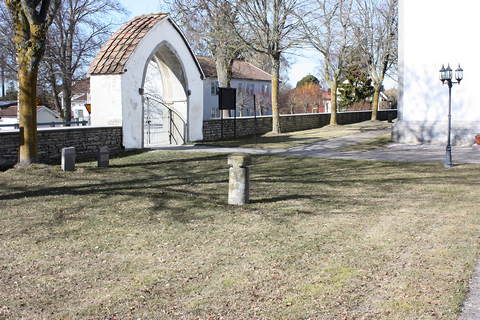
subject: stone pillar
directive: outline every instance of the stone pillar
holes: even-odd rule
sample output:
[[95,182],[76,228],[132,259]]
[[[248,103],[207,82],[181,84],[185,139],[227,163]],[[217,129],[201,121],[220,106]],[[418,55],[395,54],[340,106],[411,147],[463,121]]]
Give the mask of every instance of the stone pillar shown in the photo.
[[228,204],[235,205],[241,205],[245,204],[249,202],[249,170],[248,166],[251,162],[249,155],[245,154],[231,154],[228,159],[228,163],[230,167],[229,172],[229,185]]
[[61,154],[61,167],[63,171],[74,171],[75,169],[76,152],[74,147],[70,147],[68,148],[63,148]]
[[109,148],[106,146],[102,146],[104,147],[100,147],[97,154],[98,163],[98,167],[101,168],[105,168],[109,166]]

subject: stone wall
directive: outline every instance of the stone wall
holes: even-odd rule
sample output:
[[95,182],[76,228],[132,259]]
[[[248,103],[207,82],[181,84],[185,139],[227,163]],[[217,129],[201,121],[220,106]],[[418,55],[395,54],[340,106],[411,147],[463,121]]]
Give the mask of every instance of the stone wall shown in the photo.
[[[112,154],[117,154],[122,151],[122,127],[72,127],[68,128],[60,128],[38,129],[38,154],[40,162],[49,163],[59,163],[61,156],[61,149],[65,147],[76,147],[77,160],[89,160],[95,158],[98,148],[102,146],[108,146]],[[10,165],[17,162],[20,142],[19,131],[14,131],[0,132],[0,162],[4,162],[4,165]]]
[[[330,113],[317,113],[313,114],[281,115],[280,119],[282,130],[286,132],[305,130],[322,127],[329,124],[330,120]],[[236,137],[255,135],[255,131],[258,134],[263,134],[272,130],[272,121],[271,116],[258,116],[256,120],[252,117],[247,117],[237,118],[236,123]],[[371,111],[354,111],[352,112],[341,112],[337,114],[337,118],[338,124],[350,124],[370,120],[371,118]],[[222,125],[221,120],[216,119],[214,120],[208,120],[204,121],[203,130],[204,141],[213,141],[221,139]],[[234,122],[233,118],[223,119],[223,135],[224,139],[229,139],[234,137]],[[395,119],[397,116],[397,110],[383,110],[378,112],[378,119],[384,121],[390,119]]]

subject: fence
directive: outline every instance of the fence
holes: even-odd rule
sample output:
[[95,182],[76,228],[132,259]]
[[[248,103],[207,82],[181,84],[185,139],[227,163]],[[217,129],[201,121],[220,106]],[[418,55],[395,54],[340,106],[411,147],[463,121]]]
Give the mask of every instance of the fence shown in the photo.
[[[63,127],[86,126],[88,125],[88,121],[71,121],[69,122],[53,122],[37,123],[37,128],[46,127]],[[11,124],[6,124],[0,125],[0,131],[1,129],[2,128],[9,128],[14,130],[18,130],[19,128],[19,123],[13,123]]]

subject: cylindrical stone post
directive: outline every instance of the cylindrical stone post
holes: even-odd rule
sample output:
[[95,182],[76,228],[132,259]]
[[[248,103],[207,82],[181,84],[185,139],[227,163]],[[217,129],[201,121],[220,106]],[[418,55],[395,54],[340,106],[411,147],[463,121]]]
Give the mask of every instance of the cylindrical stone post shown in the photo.
[[249,155],[245,154],[231,154],[228,159],[228,163],[230,167],[229,172],[229,183],[228,204],[235,205],[241,205],[245,204],[249,202],[249,170],[248,166],[251,162]]
[[76,154],[75,149],[74,147],[71,147],[67,148],[63,148],[61,154],[61,167],[63,171],[74,171],[75,169]]

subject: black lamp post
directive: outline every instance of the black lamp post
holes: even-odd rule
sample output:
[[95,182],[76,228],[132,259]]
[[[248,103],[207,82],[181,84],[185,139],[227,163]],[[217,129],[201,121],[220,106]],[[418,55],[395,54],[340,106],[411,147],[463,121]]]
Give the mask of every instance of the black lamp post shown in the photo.
[[453,72],[449,64],[446,69],[443,64],[440,73],[440,79],[443,84],[447,83],[449,90],[449,99],[448,122],[448,137],[446,151],[446,156],[444,166],[447,168],[451,168],[453,165],[452,161],[451,148],[451,91],[453,84],[460,84],[463,78],[463,70],[459,65],[455,72],[455,78],[457,82],[452,81]]

